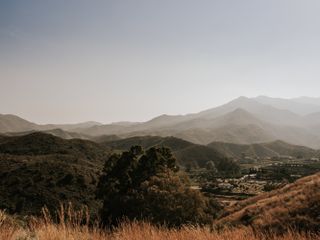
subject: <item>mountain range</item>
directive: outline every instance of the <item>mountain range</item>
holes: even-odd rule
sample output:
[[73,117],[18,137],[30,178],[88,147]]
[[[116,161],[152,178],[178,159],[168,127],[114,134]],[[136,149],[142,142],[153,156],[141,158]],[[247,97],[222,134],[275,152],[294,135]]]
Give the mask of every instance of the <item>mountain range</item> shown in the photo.
[[59,129],[68,131],[73,130],[78,131],[83,128],[89,128],[89,127],[102,125],[103,124],[97,122],[91,121],[81,123],[71,124],[45,124],[43,125],[34,123],[24,119],[18,116],[10,114],[0,114],[0,133],[11,133],[18,132],[39,131],[44,131],[48,130]]
[[34,131],[45,131],[64,138],[77,138],[90,139],[94,138],[99,139],[103,135],[107,136],[112,135],[121,138],[125,138],[137,136],[160,136],[164,137],[173,136],[193,143],[205,145],[215,141],[222,142],[240,144],[249,144],[269,142],[279,140],[287,142],[291,144],[301,145],[313,148],[320,148],[320,98],[301,97],[292,99],[272,98],[265,96],[260,96],[254,98],[240,97],[220,106],[196,113],[183,115],[162,115],[145,122],[138,123],[134,122],[122,122],[110,124],[103,124],[95,122],[88,122],[76,124],[57,125],[53,124],[41,125],[30,122],[13,115],[0,115],[0,133],[7,134],[21,134],[21,132]]

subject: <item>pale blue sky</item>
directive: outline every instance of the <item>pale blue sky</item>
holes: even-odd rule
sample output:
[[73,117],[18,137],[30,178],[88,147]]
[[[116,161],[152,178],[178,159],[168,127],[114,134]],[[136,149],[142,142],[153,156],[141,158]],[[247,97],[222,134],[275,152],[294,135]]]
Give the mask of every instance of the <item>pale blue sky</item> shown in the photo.
[[120,120],[143,121],[164,113],[169,114],[182,114],[199,111],[216,106],[241,95],[249,96],[266,95],[278,97],[319,96],[320,80],[320,0],[222,0],[218,1],[186,0],[105,1],[101,0],[35,1],[0,0],[0,113],[12,113],[39,123],[48,123],[77,122],[88,120],[95,120],[107,123]]

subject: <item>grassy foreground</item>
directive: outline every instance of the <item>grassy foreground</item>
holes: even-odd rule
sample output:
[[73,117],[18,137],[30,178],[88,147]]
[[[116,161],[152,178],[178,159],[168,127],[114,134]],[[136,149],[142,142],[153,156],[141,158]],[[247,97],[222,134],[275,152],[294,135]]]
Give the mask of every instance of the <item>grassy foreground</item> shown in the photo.
[[207,228],[202,228],[187,226],[180,229],[170,229],[152,226],[151,224],[142,222],[123,223],[122,225],[112,231],[101,230],[97,227],[90,228],[86,225],[81,225],[78,220],[70,221],[62,221],[58,224],[53,223],[50,218],[46,217],[35,219],[31,219],[24,227],[18,224],[10,217],[0,210],[0,239],[3,240],[85,240],[106,240],[110,239],[119,240],[160,240],[164,239],[169,240],[225,240],[261,240],[265,239],[294,240],[300,239],[303,240],[313,240],[320,239],[320,235],[306,234],[300,234],[292,231],[280,236],[272,235],[265,235],[261,233],[256,233],[250,228],[245,227],[221,231],[219,232],[211,231]]

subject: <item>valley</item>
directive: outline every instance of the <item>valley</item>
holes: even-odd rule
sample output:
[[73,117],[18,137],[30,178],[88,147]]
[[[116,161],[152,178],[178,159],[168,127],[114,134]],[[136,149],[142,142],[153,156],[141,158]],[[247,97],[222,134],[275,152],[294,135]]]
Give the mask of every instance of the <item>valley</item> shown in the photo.
[[[190,191],[199,194],[206,202],[204,207],[217,226],[221,224],[242,225],[254,224],[249,226],[284,231],[274,227],[273,223],[266,219],[264,210],[256,210],[254,206],[244,206],[250,210],[243,210],[237,207],[257,199],[274,194],[292,186],[300,186],[310,176],[316,176],[320,170],[320,154],[317,131],[309,131],[314,124],[316,113],[303,112],[312,115],[305,125],[305,120],[310,115],[298,115],[302,112],[276,109],[278,102],[283,107],[292,108],[291,101],[280,100],[239,98],[223,106],[199,113],[182,116],[161,116],[144,123],[116,123],[109,125],[98,124],[91,122],[72,125],[38,125],[10,115],[0,115],[0,167],[0,209],[5,209],[8,214],[24,217],[32,215],[40,217],[44,206],[54,217],[58,206],[72,203],[75,210],[86,206],[89,210],[88,215],[93,223],[100,217],[105,204],[97,195],[103,174],[115,158],[124,157],[118,171],[129,171],[122,176],[129,176],[133,170],[125,170],[131,167],[143,172],[135,163],[125,159],[132,154],[147,154],[140,159],[149,158],[156,160],[160,155],[176,162],[177,167],[172,170],[185,185],[186,195]],[[306,214],[308,229],[318,229],[313,223],[315,217],[298,205],[297,212]],[[300,224],[296,218],[292,216],[291,224]],[[254,220],[260,213],[263,223]],[[300,111],[308,103],[298,103]],[[319,109],[309,106],[309,111]],[[178,184],[171,175],[174,184]],[[136,181],[129,178],[129,183]],[[161,151],[154,155],[153,151]],[[283,124],[283,119],[289,120]],[[312,204],[307,201],[306,206]]]
[[[0,175],[2,179],[0,186],[3,193],[0,200],[0,208],[7,209],[10,213],[31,214],[38,214],[44,204],[52,210],[62,201],[73,201],[76,205],[86,204],[93,210],[92,214],[97,214],[96,209],[101,203],[94,199],[94,190],[104,163],[113,152],[122,152],[133,146],[139,145],[146,149],[153,147],[167,147],[171,149],[181,169],[187,173],[191,181],[190,188],[199,190],[211,198],[218,200],[219,204],[226,207],[235,202],[279,188],[302,177],[310,175],[320,171],[320,163],[317,150],[288,144],[283,142],[279,142],[249,145],[241,145],[215,142],[207,146],[199,145],[180,139],[172,137],[163,137],[145,136],[114,140],[108,139],[99,143],[77,139],[66,140],[47,133],[37,132],[20,136],[1,137],[0,145],[0,160],[1,168]],[[292,155],[279,155],[284,153]],[[269,146],[268,151],[265,146]],[[265,151],[257,151],[261,149]]]
[[0,240],[320,240],[320,43],[320,1],[271,0],[267,1],[230,0],[174,1],[56,0],[0,1]]

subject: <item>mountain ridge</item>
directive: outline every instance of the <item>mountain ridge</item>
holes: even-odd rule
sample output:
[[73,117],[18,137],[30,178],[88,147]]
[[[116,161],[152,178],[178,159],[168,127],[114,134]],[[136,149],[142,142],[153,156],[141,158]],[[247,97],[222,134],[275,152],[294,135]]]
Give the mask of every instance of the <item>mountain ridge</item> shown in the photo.
[[[0,115],[0,133],[4,133],[11,129],[12,132],[35,131],[50,131],[54,134],[67,138],[80,138],[89,139],[96,138],[103,135],[110,136],[115,135],[121,138],[126,138],[134,136],[152,135],[165,137],[168,136],[174,136],[198,144],[206,145],[214,141],[218,141],[241,144],[249,144],[280,140],[293,144],[302,145],[314,148],[320,148],[320,101],[317,106],[317,98],[286,99],[274,98],[263,96],[259,96],[255,98],[248,98],[242,96],[223,105],[196,113],[181,115],[169,115],[163,114],[148,121],[139,123],[123,122],[108,124],[101,124],[93,122],[76,124],[56,125],[52,124],[38,125],[13,115],[8,116]],[[302,110],[309,113],[304,115],[296,113]],[[60,129],[68,132],[63,132],[55,129]],[[313,109],[318,112],[309,112]]]
[[245,157],[258,158],[274,157],[287,156],[291,156],[297,158],[306,158],[319,157],[319,150],[297,145],[293,145],[279,140],[274,141],[262,143],[248,144],[238,144],[222,142],[213,142],[207,145],[207,146],[212,148],[224,155],[238,160],[243,158],[243,154]]
[[91,126],[97,126],[102,125],[101,123],[93,121],[88,121],[79,123],[69,124],[38,124],[24,119],[18,116],[11,114],[0,114],[0,133],[22,132],[25,131],[40,130],[42,131],[55,129],[70,130],[74,129],[77,130],[84,128],[87,128]]

